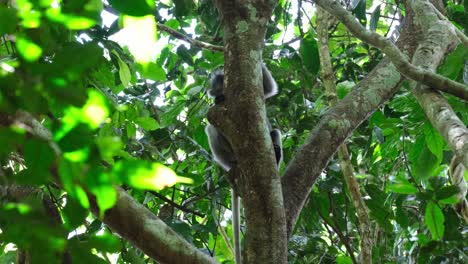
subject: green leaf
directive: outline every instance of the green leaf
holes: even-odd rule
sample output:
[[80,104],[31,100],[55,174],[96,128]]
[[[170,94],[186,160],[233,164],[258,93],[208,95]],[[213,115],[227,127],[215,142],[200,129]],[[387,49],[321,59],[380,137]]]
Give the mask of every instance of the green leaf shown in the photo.
[[64,152],[70,152],[81,149],[90,145],[93,141],[94,136],[92,132],[87,125],[81,124],[75,127],[68,133],[58,142],[60,149]]
[[445,186],[440,189],[436,191],[436,199],[439,200],[447,199],[448,198],[459,193],[460,190],[458,186],[452,185],[450,186]]
[[135,123],[144,129],[149,131],[158,129],[159,127],[159,125],[155,119],[150,117],[140,117],[135,120],[134,119]]
[[[65,109],[63,118],[62,119],[62,125],[59,130],[55,133],[54,138],[57,141],[61,140],[67,133],[78,125],[87,126],[90,131],[85,134],[90,134],[92,129],[93,130],[99,127],[104,120],[108,117],[109,113],[108,107],[104,97],[100,93],[95,90],[90,89],[88,92],[88,97],[86,103],[80,108],[71,106]],[[84,132],[84,128],[82,127],[80,131]]]
[[114,75],[112,72],[111,66],[106,62],[107,63],[102,63],[91,72],[90,74],[94,84],[98,87],[107,87],[114,91],[115,85],[115,80]]
[[193,65],[193,60],[192,56],[189,51],[184,45],[180,45],[177,49],[177,55],[185,62],[189,65]]
[[82,16],[66,14],[62,13],[60,8],[48,8],[45,13],[47,18],[51,21],[62,24],[69,29],[74,30],[80,30],[87,29],[95,25],[96,21],[90,18]]
[[395,215],[395,219],[400,226],[404,228],[407,228],[409,225],[409,221],[407,212],[404,209],[400,204],[397,208]]
[[18,19],[16,15],[15,9],[11,8],[7,8],[4,6],[0,6],[0,36],[4,34],[10,34],[14,33],[18,22]]
[[128,138],[134,138],[136,137],[136,133],[137,129],[135,125],[136,124],[131,123],[127,123],[126,128],[126,133]]
[[119,72],[119,76],[122,84],[123,86],[127,86],[131,81],[131,73],[129,68],[127,64],[122,60],[118,57]]
[[137,160],[123,161],[124,160],[117,162],[113,168],[113,175],[116,175],[120,180],[129,185],[139,189],[160,190],[166,187],[171,186],[179,182],[192,183],[191,179],[180,177],[171,169],[159,163],[152,163],[145,161]]
[[381,207],[385,207],[384,206],[387,196],[384,191],[380,190],[378,186],[374,184],[367,184],[369,185],[365,185],[366,192],[368,193],[372,200],[376,201]]
[[96,233],[100,231],[102,226],[102,222],[98,219],[96,219],[90,223],[87,229],[87,232],[90,233]]
[[339,82],[337,85],[336,89],[337,95],[339,99],[343,99],[352,89],[355,85],[355,83],[353,82],[347,81],[343,81],[345,82]]
[[184,101],[180,101],[176,103],[169,106],[163,114],[161,114],[161,127],[166,127],[174,123],[178,116],[185,107],[185,103]]
[[434,129],[430,123],[426,123],[423,128],[425,137],[425,140],[428,148],[437,158],[439,162],[442,161],[443,155],[443,150],[445,146],[445,142],[438,132]]
[[12,155],[10,154],[17,150],[15,150],[17,145],[22,144],[24,143],[25,135],[26,132],[24,128],[14,126],[10,127],[0,127],[0,146],[2,146],[0,149],[0,158],[5,158],[6,160],[6,157]]
[[154,2],[152,1],[140,0],[109,0],[110,5],[118,11],[122,13],[127,14],[131,16],[140,16],[151,15],[153,11],[154,7]]
[[380,17],[381,7],[381,5],[378,5],[372,13],[371,15],[370,26],[370,30],[373,32],[375,32],[377,28],[378,24],[378,21]]
[[379,143],[380,144],[384,144],[385,142],[385,138],[383,134],[383,132],[381,128],[377,126],[374,126],[373,131],[374,132]]
[[438,167],[439,163],[440,163],[438,159],[429,149],[425,140],[425,137],[418,137],[410,152],[409,159],[411,166],[412,170],[414,173],[415,178],[419,180],[423,180],[428,178],[433,175],[434,170]]
[[337,264],[351,264],[353,263],[352,259],[348,256],[340,255],[341,256],[337,256],[336,261]]
[[96,139],[96,143],[99,149],[102,159],[112,164],[114,156],[118,156],[118,153],[122,150],[123,146],[122,142],[120,138],[116,136],[101,136]]
[[418,190],[417,189],[417,188],[412,185],[412,184],[408,182],[409,183],[399,183],[391,184],[388,186],[388,190],[394,192],[394,193],[405,194],[416,194]]
[[15,179],[18,183],[25,184],[33,184],[37,185],[46,183],[51,176],[49,171],[55,159],[55,155],[54,152],[48,143],[44,141],[33,139],[28,139],[23,146],[24,148],[24,158],[27,168],[16,175]]
[[99,208],[101,218],[102,217],[103,217],[105,211],[113,207],[117,201],[117,192],[115,189],[112,185],[105,185],[101,184],[99,185],[90,187],[91,191],[96,197],[96,201]]
[[460,201],[457,197],[457,196],[453,195],[455,196],[450,196],[449,198],[438,200],[439,204],[445,204],[454,205],[460,202]]
[[[75,83],[71,84],[69,83],[73,81],[82,81],[83,76],[87,70],[100,67],[100,64],[104,63],[103,50],[95,43],[90,43],[82,44],[76,42],[66,43],[54,57],[52,67],[50,70],[51,77],[57,79],[61,78],[65,83],[61,89],[66,90],[66,93],[75,93],[76,85]],[[80,92],[86,89],[82,88]],[[55,86],[59,86],[56,82]],[[82,59],[86,57],[86,60]]]
[[151,62],[144,65],[138,64],[141,66],[142,76],[142,77],[150,79],[156,81],[163,81],[167,79],[166,74],[163,68],[159,65]]
[[317,74],[320,68],[320,60],[317,41],[316,40],[312,35],[313,34],[308,34],[306,38],[301,41],[300,52],[303,62],[306,67],[313,75]]
[[118,253],[121,249],[121,241],[116,236],[112,235],[107,232],[104,232],[104,234],[97,236],[91,236],[88,242],[90,247],[98,250],[101,251],[113,253]]
[[467,48],[463,46],[465,45],[461,44],[459,46],[448,55],[444,61],[443,65],[441,65],[438,69],[438,73],[439,73],[448,78],[455,80],[463,73],[464,66],[464,62],[468,59],[468,48]]
[[41,57],[42,53],[42,48],[30,40],[24,37],[17,37],[16,42],[16,46],[20,54],[26,61],[31,62],[38,60]]
[[434,240],[441,240],[444,234],[444,230],[445,226],[444,227],[445,218],[442,211],[438,205],[432,202],[429,202],[426,207],[425,212],[425,219],[424,217],[425,222],[431,233],[433,241]]
[[352,11],[352,12],[355,16],[360,22],[364,27],[366,24],[367,19],[366,14],[366,0],[360,0],[356,6]]
[[191,0],[174,0],[175,8],[174,13],[176,17],[182,17],[189,16],[195,8],[195,2]]
[[71,197],[67,197],[67,201],[66,205],[62,211],[62,214],[64,219],[64,223],[70,231],[76,228],[81,225],[86,218],[89,212],[84,208],[82,207],[80,203],[73,198]]

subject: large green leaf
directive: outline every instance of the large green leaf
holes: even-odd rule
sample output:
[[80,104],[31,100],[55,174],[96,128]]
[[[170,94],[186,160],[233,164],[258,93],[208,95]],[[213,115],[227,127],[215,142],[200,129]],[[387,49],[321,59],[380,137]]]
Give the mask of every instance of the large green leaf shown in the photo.
[[454,51],[449,54],[445,60],[443,65],[441,65],[438,69],[438,73],[439,73],[451,79],[457,79],[463,73],[464,67],[464,63],[468,58],[468,48],[460,44]]
[[438,190],[437,190],[436,194],[436,198],[437,200],[441,200],[446,199],[460,192],[460,188],[459,187],[454,185],[449,185],[451,186],[445,186]]
[[425,137],[418,137],[415,144],[414,144],[409,156],[409,159],[411,163],[411,167],[415,177],[420,180],[424,180],[432,176],[434,171],[440,163],[439,159],[430,151],[425,140]]
[[425,215],[424,219],[426,225],[430,231],[433,239],[438,240],[442,239],[442,238],[444,234],[445,227],[444,225],[445,219],[444,215],[442,211],[438,205],[432,202],[429,202],[426,207],[425,210]]
[[431,123],[426,123],[424,126],[424,133],[427,146],[431,152],[433,154],[436,156],[439,162],[442,161],[443,156],[443,152],[445,145],[446,145],[444,140],[440,135],[430,124]]
[[4,6],[0,6],[0,36],[4,34],[10,34],[14,32],[18,22],[18,18],[17,18],[15,10],[11,8],[7,8]]
[[381,5],[378,5],[372,13],[371,16],[370,24],[369,26],[371,31],[375,32],[377,28],[381,10]]
[[414,194],[417,192],[417,188],[412,185],[411,183],[407,182],[399,182],[401,183],[397,183],[389,185],[388,188],[391,191],[395,193],[404,194]]
[[113,8],[125,14],[127,14],[131,16],[143,16],[152,14],[152,12],[154,8],[154,3],[153,1],[141,0],[109,0],[109,2]]
[[320,68],[320,61],[317,41],[313,36],[312,34],[308,34],[306,38],[305,38],[301,41],[300,52],[303,62],[306,67],[308,71],[315,75],[317,74]]

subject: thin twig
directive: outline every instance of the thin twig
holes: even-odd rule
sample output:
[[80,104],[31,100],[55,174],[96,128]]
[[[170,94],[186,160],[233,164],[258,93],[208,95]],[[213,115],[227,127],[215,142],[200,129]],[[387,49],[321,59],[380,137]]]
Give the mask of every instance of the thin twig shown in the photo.
[[153,195],[167,203],[176,208],[187,213],[191,213],[197,216],[201,217],[205,217],[205,215],[187,208],[183,206],[178,204],[167,198],[163,195],[157,192],[153,191],[148,191]]

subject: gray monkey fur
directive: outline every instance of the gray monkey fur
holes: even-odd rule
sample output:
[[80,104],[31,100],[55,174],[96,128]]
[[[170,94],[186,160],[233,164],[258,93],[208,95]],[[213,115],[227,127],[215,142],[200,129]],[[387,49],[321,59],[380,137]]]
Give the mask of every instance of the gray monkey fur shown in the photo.
[[[208,137],[209,145],[215,161],[226,171],[228,171],[234,167],[236,162],[232,147],[228,141],[220,131],[215,126],[208,124],[205,129],[205,131]],[[240,227],[240,198],[236,190],[236,186],[233,186],[232,191],[232,209],[233,216],[232,219],[232,226],[234,239],[235,259],[237,264],[241,264]],[[224,101],[223,87],[224,79],[224,75],[222,71],[218,70],[211,75],[208,93],[209,96],[215,98],[215,104],[218,104]],[[276,83],[271,74],[264,64],[262,62],[262,71],[264,94],[264,99],[266,99],[277,94],[278,88]],[[273,129],[269,121],[268,123],[268,127],[274,148],[277,165],[281,162],[282,156],[282,149],[281,132],[277,129]]]
[[[215,98],[215,104],[219,103],[224,100],[223,87],[224,75],[221,70],[215,70],[211,75],[209,87],[208,91],[208,95],[213,98]],[[276,82],[273,78],[270,72],[262,62],[262,75],[263,79],[264,97],[266,99],[275,95],[278,93],[278,87]]]
[[[226,171],[228,171],[234,166],[236,162],[232,148],[230,144],[224,136],[212,125],[208,124],[205,129],[206,134],[207,134],[210,147],[212,153],[216,162]],[[268,123],[270,134],[272,141],[274,147],[277,164],[281,163],[282,155],[282,149],[281,132],[277,129],[272,129],[270,123]]]
[[[233,167],[236,162],[231,145],[229,143],[222,133],[219,132],[217,128],[210,124],[205,127],[205,131],[208,137],[210,148],[214,157],[214,159],[225,171],[229,171]],[[224,75],[221,70],[217,70],[211,74],[208,92],[209,96],[215,98],[215,104],[221,103],[224,99],[223,89]],[[278,90],[277,84],[267,67],[262,62],[262,71],[264,94],[264,100],[277,94]],[[277,164],[281,163],[282,155],[282,151],[281,132],[277,129],[272,129],[271,125],[268,121],[268,126],[274,147]]]

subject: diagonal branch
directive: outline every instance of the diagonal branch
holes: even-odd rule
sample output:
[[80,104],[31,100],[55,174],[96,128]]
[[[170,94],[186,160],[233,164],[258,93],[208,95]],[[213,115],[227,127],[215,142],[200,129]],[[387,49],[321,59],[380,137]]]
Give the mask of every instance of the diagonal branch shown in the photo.
[[[428,87],[412,81],[412,92],[432,124],[438,131],[456,155],[460,157],[464,166],[468,168],[468,130],[463,122],[457,116],[445,98],[441,95]],[[418,0],[410,3],[415,11],[415,16],[419,23],[423,31],[426,35],[424,40],[420,44],[413,57],[413,63],[418,66],[424,67],[430,69],[435,69],[442,61],[447,52],[458,43],[458,38],[455,32],[446,29],[451,22],[443,20],[439,20],[437,13],[434,12],[434,8],[429,3]]]
[[[315,181],[325,168],[329,160],[336,151],[344,142],[347,137],[380,106],[392,97],[399,89],[404,78],[387,57],[382,60],[344,99],[340,101],[324,115],[315,127],[304,144],[287,167],[282,178],[282,184],[288,231],[288,236],[291,235],[294,225]],[[416,48],[417,42],[413,40],[416,33],[410,16],[403,28],[397,44],[403,48],[405,53],[412,54]]]
[[[433,72],[433,69],[420,68],[412,64],[404,54],[388,39],[378,34],[365,29],[355,18],[352,14],[343,8],[338,1],[328,0],[314,0],[315,3],[333,15],[345,25],[354,36],[382,50],[390,59],[400,73],[409,78],[424,84],[432,88],[455,95],[456,96],[465,100],[468,100],[468,87],[462,84],[437,74]],[[452,27],[446,27],[446,30],[453,31]]]
[[282,182],[285,209],[287,221],[288,235],[290,235],[297,218],[317,178],[325,168],[329,160],[336,151],[360,124],[365,120],[380,106],[392,97],[398,91],[403,80],[402,76],[388,59],[383,59],[368,75],[365,79],[355,86],[355,87],[344,99],[340,101],[322,117],[311,133],[309,137],[285,170]]
[[[114,231],[140,249],[146,254],[154,259],[163,263],[191,263],[195,264],[208,263],[217,263],[217,261],[209,256],[200,251],[184,239],[146,208],[135,200],[122,189],[117,187],[118,199],[114,207],[106,211],[102,221]],[[21,126],[34,136],[49,143],[56,152],[58,158],[61,154],[59,148],[52,138],[52,134],[39,122],[33,116],[26,112],[22,111],[18,111],[15,117],[0,113],[0,126],[5,126],[14,123]],[[99,210],[93,196],[89,195],[92,206],[92,212],[99,218]],[[56,169],[53,173],[59,178]]]

